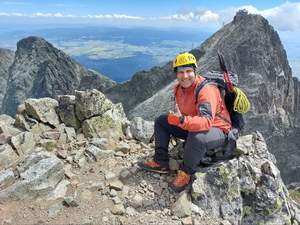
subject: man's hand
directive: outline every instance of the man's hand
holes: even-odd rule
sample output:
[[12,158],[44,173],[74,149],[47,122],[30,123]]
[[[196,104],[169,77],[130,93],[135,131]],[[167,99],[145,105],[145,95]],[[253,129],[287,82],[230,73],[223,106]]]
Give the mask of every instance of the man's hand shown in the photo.
[[167,119],[169,124],[172,125],[178,126],[178,125],[183,123],[184,122],[184,118],[183,116],[179,116],[173,113],[169,113]]

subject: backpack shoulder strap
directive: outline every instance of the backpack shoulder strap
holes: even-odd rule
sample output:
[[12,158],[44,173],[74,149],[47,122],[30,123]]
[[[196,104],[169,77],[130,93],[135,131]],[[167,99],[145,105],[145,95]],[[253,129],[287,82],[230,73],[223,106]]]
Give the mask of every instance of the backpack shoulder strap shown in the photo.
[[201,82],[201,83],[196,86],[195,91],[195,102],[197,105],[198,97],[198,96],[200,92],[206,85],[211,84],[217,85],[214,81],[207,79],[205,79],[205,80]]

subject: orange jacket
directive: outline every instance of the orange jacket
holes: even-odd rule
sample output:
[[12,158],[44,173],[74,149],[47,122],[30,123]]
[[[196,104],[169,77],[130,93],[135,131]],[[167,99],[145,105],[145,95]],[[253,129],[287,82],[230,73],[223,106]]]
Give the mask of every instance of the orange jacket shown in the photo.
[[205,78],[197,74],[195,81],[191,86],[187,88],[183,88],[177,83],[175,87],[175,99],[180,111],[185,117],[184,123],[180,124],[179,127],[190,132],[208,131],[211,127],[216,127],[222,129],[226,133],[230,132],[231,126],[230,116],[226,108],[224,99],[223,98],[218,87],[212,84],[209,84],[203,87],[198,96],[197,102],[196,100],[195,89]]

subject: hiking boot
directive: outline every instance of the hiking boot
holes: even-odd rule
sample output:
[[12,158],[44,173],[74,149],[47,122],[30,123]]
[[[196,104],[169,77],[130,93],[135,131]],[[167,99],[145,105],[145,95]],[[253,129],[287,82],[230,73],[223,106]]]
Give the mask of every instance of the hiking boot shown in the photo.
[[139,161],[138,166],[141,168],[145,170],[158,173],[162,174],[166,174],[169,173],[169,167],[165,166],[162,166],[158,163],[153,160],[149,160],[148,162],[140,162]]
[[184,190],[188,185],[191,179],[191,175],[190,175],[185,172],[181,170],[179,170],[176,177],[172,183],[171,182],[170,187],[176,192],[180,192]]

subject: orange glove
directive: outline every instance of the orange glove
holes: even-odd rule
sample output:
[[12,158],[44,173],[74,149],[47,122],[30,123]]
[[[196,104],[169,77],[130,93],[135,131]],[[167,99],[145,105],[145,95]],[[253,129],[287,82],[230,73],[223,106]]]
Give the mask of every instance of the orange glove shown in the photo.
[[182,117],[176,115],[173,113],[169,113],[167,118],[168,122],[170,125],[174,125],[176,126],[180,124],[181,123],[183,123],[184,117],[180,116]]

